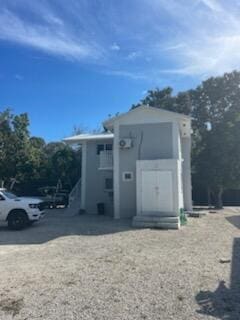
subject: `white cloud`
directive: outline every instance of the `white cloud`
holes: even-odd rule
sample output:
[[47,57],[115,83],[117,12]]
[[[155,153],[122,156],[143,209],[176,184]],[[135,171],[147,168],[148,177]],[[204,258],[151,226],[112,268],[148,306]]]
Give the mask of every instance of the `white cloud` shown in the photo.
[[93,43],[82,40],[82,41],[72,34],[66,29],[61,28],[62,24],[60,19],[49,15],[48,18],[49,23],[51,19],[52,24],[48,24],[44,25],[40,24],[34,24],[23,20],[15,14],[7,10],[3,10],[0,14],[0,39],[15,42],[24,45],[33,47],[51,54],[60,55],[70,59],[79,60],[88,58],[97,59],[101,56],[102,50]]
[[55,16],[51,14],[46,14],[44,17],[44,18],[48,23],[53,24],[60,26],[63,26],[64,24],[63,20],[58,17]]
[[126,59],[132,61],[141,56],[141,53],[138,51],[134,51],[128,54]]
[[219,5],[219,1],[213,0],[199,0],[204,4],[210,9],[213,11],[216,11],[221,12],[222,10],[222,8],[220,4]]
[[172,0],[166,3],[165,0],[159,0],[158,4],[162,5],[159,7],[168,9],[169,16],[173,18],[177,27],[176,34],[170,41],[166,39],[160,46],[156,46],[156,50],[155,55],[160,56],[166,51],[168,51],[171,63],[174,66],[159,70],[160,72],[190,76],[196,76],[205,77],[213,75],[217,75],[225,72],[240,68],[240,21],[234,5],[224,4],[216,0],[199,0],[194,2],[192,7],[188,5],[182,0],[178,1]]
[[222,0],[132,0],[130,5],[128,0],[114,1],[110,4],[105,0],[97,1],[81,0],[44,0],[40,1],[24,0],[20,2],[16,0],[1,0],[0,23],[0,40],[9,41],[34,48],[56,56],[60,56],[75,61],[90,62],[102,64],[105,73],[137,80],[149,79],[158,81],[170,74],[199,77],[197,78],[213,75],[240,68],[240,7],[237,0],[226,1]]
[[183,66],[177,69],[170,70],[170,72],[188,75],[198,75],[207,76],[220,74],[240,67],[240,36],[236,36],[218,36],[206,38],[201,42],[192,42],[191,44],[187,44],[184,49],[179,51],[179,55],[182,55],[182,62]]
[[147,78],[147,76],[138,72],[134,72],[123,70],[113,70],[111,71],[106,71],[103,73],[110,75],[119,76],[128,78],[132,80],[146,80]]
[[119,51],[120,50],[120,46],[116,43],[113,43],[110,47],[111,50],[114,51]]

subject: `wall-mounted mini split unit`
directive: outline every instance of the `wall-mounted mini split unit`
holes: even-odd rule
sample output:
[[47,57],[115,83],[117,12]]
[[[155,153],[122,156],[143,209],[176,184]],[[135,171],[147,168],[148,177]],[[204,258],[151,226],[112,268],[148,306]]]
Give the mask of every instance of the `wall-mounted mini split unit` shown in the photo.
[[132,147],[132,139],[126,138],[124,139],[120,139],[119,142],[119,147],[122,149],[127,149]]

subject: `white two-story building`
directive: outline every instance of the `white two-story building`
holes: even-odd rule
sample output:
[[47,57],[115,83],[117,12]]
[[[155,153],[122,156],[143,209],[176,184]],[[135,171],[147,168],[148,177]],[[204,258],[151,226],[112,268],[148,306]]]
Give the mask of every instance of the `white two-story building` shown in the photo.
[[82,173],[80,185],[77,201],[81,210],[87,214],[97,214],[99,202],[104,205],[105,214],[111,215],[116,219],[121,218],[132,217],[134,226],[143,226],[167,228],[180,228],[180,213],[184,210],[192,210],[191,181],[191,118],[185,115],[147,106],[141,106],[128,112],[109,119],[102,123],[107,133],[97,134],[83,134],[63,139],[67,144],[81,144],[82,150]]

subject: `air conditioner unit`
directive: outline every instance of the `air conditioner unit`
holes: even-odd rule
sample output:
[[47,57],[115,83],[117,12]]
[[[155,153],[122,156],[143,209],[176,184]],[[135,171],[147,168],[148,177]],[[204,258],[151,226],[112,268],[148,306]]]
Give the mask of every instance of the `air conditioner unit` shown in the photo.
[[128,138],[126,139],[120,139],[119,142],[119,146],[121,149],[125,149],[133,147],[132,146],[132,140]]

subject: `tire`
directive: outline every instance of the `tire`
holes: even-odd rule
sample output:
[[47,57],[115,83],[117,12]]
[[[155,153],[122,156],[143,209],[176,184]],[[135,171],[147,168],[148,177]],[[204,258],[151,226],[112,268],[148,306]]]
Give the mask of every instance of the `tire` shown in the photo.
[[29,220],[25,211],[23,210],[15,210],[11,212],[8,217],[8,228],[12,230],[20,230],[28,226],[29,224]]

